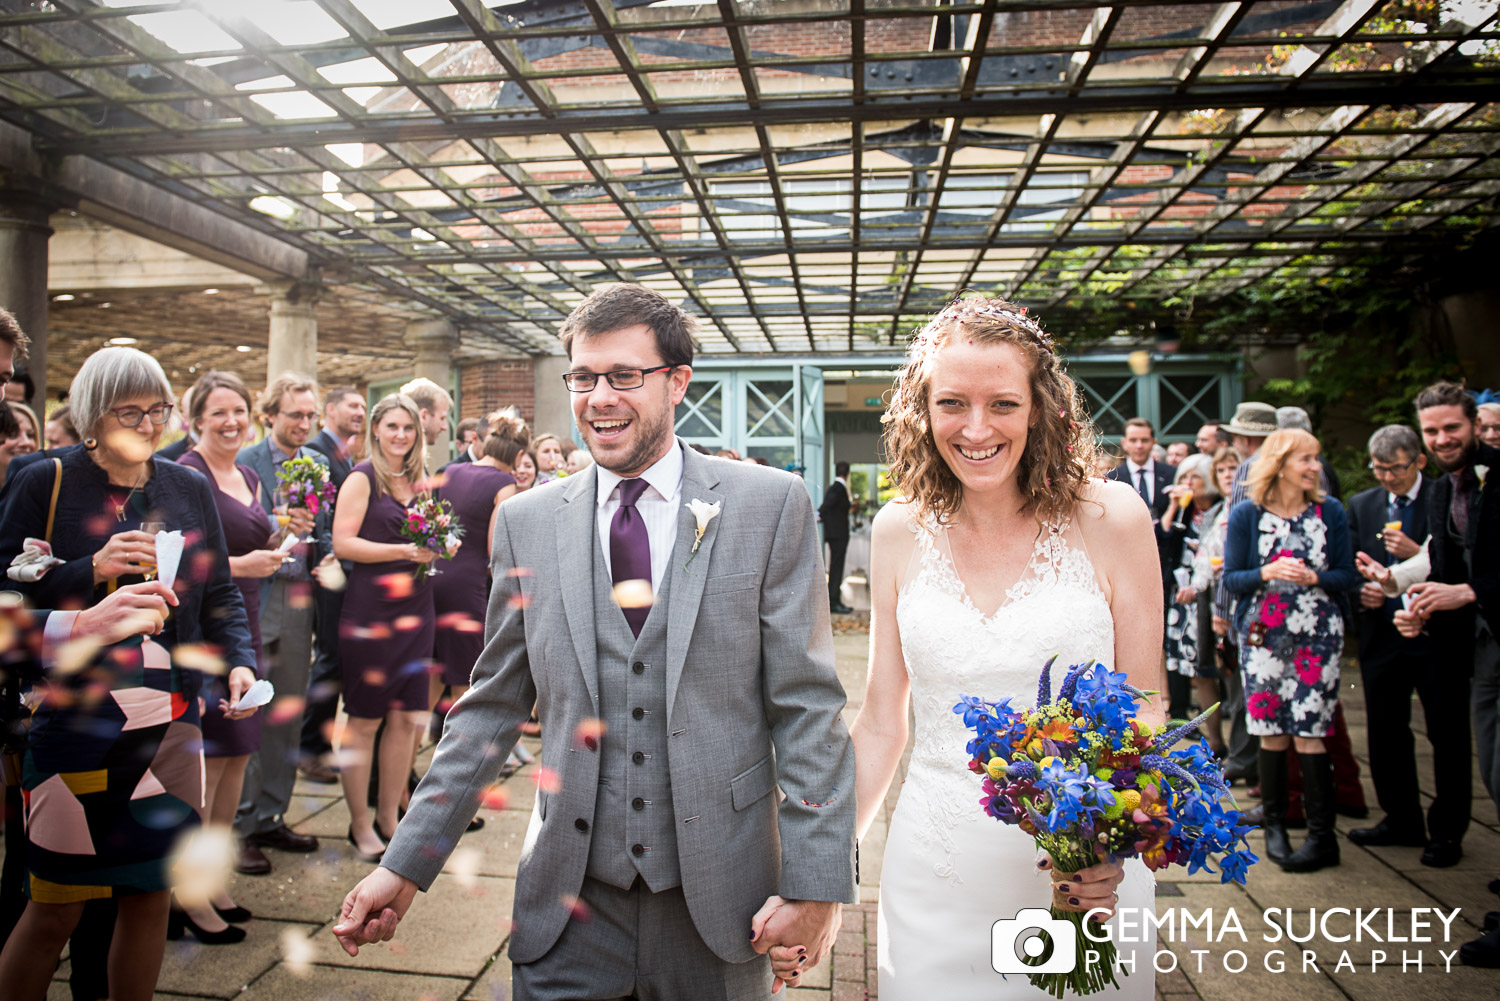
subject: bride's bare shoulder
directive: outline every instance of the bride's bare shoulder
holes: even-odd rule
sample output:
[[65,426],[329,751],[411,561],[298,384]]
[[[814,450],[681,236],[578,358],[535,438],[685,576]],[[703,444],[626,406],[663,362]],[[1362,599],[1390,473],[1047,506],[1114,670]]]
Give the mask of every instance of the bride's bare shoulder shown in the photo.
[[1149,511],[1141,504],[1139,495],[1127,483],[1100,479],[1090,479],[1083,490],[1074,517],[1081,527],[1088,529],[1114,529],[1126,522],[1141,520],[1150,521]]
[[915,506],[904,498],[897,498],[883,505],[872,520],[872,545],[877,547],[908,548],[914,543],[915,537],[912,527],[916,516]]

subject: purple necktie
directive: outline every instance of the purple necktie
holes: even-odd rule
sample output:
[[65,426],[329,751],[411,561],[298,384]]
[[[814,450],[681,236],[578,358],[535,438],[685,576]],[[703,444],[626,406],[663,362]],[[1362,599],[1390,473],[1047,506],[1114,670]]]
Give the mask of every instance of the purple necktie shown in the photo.
[[[647,530],[636,504],[649,485],[644,479],[636,478],[623,480],[620,485],[620,506],[613,515],[610,532],[610,545],[612,580],[615,585],[628,580],[645,580],[649,586],[652,579],[650,542]],[[638,637],[650,612],[650,606],[622,608],[634,635]]]

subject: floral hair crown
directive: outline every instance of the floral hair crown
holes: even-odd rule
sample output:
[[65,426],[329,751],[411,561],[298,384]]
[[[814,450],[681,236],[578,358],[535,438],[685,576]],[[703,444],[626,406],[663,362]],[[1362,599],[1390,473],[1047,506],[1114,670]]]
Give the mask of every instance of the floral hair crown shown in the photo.
[[936,314],[914,335],[913,344],[919,350],[926,350],[932,343],[934,333],[951,322],[961,326],[971,321],[985,320],[998,322],[1018,332],[1032,335],[1040,345],[1050,348],[1053,341],[1036,320],[1029,316],[1026,307],[1018,306],[1000,300],[981,297],[972,297],[953,301]]

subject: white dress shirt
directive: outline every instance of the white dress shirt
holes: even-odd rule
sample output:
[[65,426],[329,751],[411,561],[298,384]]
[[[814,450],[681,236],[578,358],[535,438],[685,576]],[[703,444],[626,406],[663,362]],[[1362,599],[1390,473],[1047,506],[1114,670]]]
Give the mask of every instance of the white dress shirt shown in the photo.
[[[667,454],[646,470],[641,477],[649,484],[635,505],[647,528],[651,553],[652,589],[654,594],[658,592],[671,558],[676,539],[681,506],[681,490],[684,462],[680,446],[674,442]],[[623,481],[622,477],[600,465],[598,469],[596,489],[597,529],[606,569],[612,573],[610,538],[612,520],[620,505],[619,486]]]
[[1395,506],[1398,496],[1404,496],[1408,498],[1409,502],[1414,502],[1420,491],[1424,477],[1418,475],[1412,488],[1403,495],[1398,495],[1389,491],[1387,493],[1388,510]]
[[1139,466],[1127,458],[1126,462],[1130,478],[1131,487],[1138,487],[1141,472],[1145,472],[1145,489],[1150,503],[1154,503],[1154,458],[1148,459],[1146,464]]

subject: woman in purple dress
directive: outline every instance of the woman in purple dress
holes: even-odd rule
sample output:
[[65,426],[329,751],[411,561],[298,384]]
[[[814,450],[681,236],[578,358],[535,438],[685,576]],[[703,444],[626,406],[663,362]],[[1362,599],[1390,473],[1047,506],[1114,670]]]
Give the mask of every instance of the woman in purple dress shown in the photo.
[[[438,555],[406,540],[401,531],[408,505],[416,498],[426,477],[419,410],[404,394],[392,394],[377,402],[368,421],[368,459],[355,466],[339,491],[333,526],[334,554],[354,564],[345,592],[339,628],[344,700],[348,721],[341,744],[341,780],[350,812],[349,839],[363,861],[378,861],[398,822],[398,811],[413,762],[417,738],[429,710],[428,672],[434,645],[433,579],[417,572]],[[373,818],[367,805],[372,756],[380,754],[377,807]],[[383,719],[386,726],[377,751],[375,738]]]
[[[517,491],[511,465],[518,443],[525,439],[526,427],[517,417],[492,428],[482,447],[482,457],[474,462],[454,464],[447,469],[436,496],[450,503],[466,534],[460,549],[434,580],[436,623],[434,659],[441,670],[431,675],[430,701],[441,715],[468,690],[472,670],[484,643],[484,624],[488,594],[488,566],[495,515],[499,504]],[[449,691],[447,701],[441,701],[445,686]]]
[[[249,391],[235,374],[215,370],[201,377],[191,391],[190,423],[198,443],[178,461],[202,473],[208,480],[224,532],[231,576],[244,602],[257,663],[257,675],[265,676],[259,623],[259,591],[261,580],[277,572],[283,557],[274,548],[275,527],[257,499],[258,477],[250,468],[236,463],[237,454],[247,441],[250,424],[251,403]],[[261,714],[233,720],[219,707],[219,695],[209,686],[202,721],[206,784],[202,814],[204,824],[230,828],[234,821],[249,756],[260,748]],[[244,940],[245,932],[229,923],[248,921],[251,912],[236,905],[224,888],[219,890],[210,907],[185,907],[174,915],[168,931],[175,938],[185,926],[204,944],[227,944]]]

